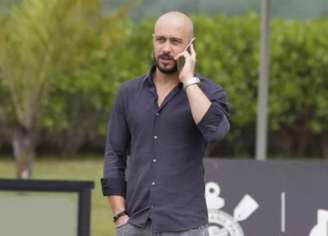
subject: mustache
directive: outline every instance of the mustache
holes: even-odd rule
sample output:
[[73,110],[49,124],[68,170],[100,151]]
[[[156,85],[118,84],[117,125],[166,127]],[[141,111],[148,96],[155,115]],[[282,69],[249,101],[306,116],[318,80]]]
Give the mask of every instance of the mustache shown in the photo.
[[174,60],[174,57],[171,55],[167,53],[163,53],[159,55],[158,58],[168,60]]

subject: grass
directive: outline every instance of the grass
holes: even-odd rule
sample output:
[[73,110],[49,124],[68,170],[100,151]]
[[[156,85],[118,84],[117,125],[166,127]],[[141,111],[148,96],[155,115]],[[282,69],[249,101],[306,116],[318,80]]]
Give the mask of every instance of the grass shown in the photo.
[[[112,217],[109,205],[104,197],[102,196],[100,183],[100,179],[102,175],[102,159],[94,156],[94,157],[79,159],[80,158],[62,159],[64,158],[58,159],[53,158],[51,159],[41,159],[35,161],[33,169],[33,179],[74,180],[91,180],[95,182],[95,187],[92,192],[91,236],[107,236],[114,235],[114,225],[112,222]],[[0,178],[15,178],[15,174],[16,172],[14,159],[0,157]]]

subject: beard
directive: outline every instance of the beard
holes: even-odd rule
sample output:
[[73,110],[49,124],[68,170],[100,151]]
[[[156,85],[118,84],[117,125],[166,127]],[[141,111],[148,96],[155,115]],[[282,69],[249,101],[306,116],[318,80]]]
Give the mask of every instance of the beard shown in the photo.
[[[177,67],[177,63],[171,55],[167,54],[161,54],[156,58],[153,52],[152,57],[153,66],[154,64],[158,70],[164,74],[170,75],[176,73],[178,69]],[[170,60],[174,60],[174,64],[173,65],[169,67],[165,67],[163,66],[159,63],[159,59],[162,59],[160,58]]]

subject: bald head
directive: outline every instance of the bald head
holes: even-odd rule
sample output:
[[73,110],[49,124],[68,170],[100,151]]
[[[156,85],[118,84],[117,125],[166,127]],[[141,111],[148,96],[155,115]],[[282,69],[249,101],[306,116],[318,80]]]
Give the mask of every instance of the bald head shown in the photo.
[[185,38],[189,41],[192,37],[193,38],[194,33],[193,30],[193,24],[190,18],[186,15],[181,12],[175,11],[171,11],[160,16],[157,20],[154,27],[154,33],[156,34],[158,31],[164,29],[162,28],[168,29],[168,28],[173,30],[177,32],[180,32],[182,37],[187,37]]
[[154,27],[153,42],[153,59],[155,64],[157,68],[161,73],[168,74],[172,74],[177,73],[177,63],[175,59],[175,56],[184,51],[186,47],[189,43],[193,37],[193,25],[189,17],[182,13],[177,11],[173,11],[165,14],[159,17],[156,22]]

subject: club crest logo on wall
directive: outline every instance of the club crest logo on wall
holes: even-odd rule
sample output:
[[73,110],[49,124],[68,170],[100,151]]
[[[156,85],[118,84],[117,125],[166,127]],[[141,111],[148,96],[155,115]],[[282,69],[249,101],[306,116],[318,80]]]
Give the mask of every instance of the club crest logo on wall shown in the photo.
[[327,236],[328,234],[328,211],[323,209],[319,209],[317,215],[317,225],[314,226],[310,233],[310,236]]
[[210,236],[245,236],[242,228],[240,222],[247,220],[257,209],[259,205],[250,195],[246,194],[234,209],[233,216],[221,210],[225,205],[225,201],[220,195],[221,190],[219,185],[214,182],[210,182],[206,184],[205,193],[209,219],[209,232]]

